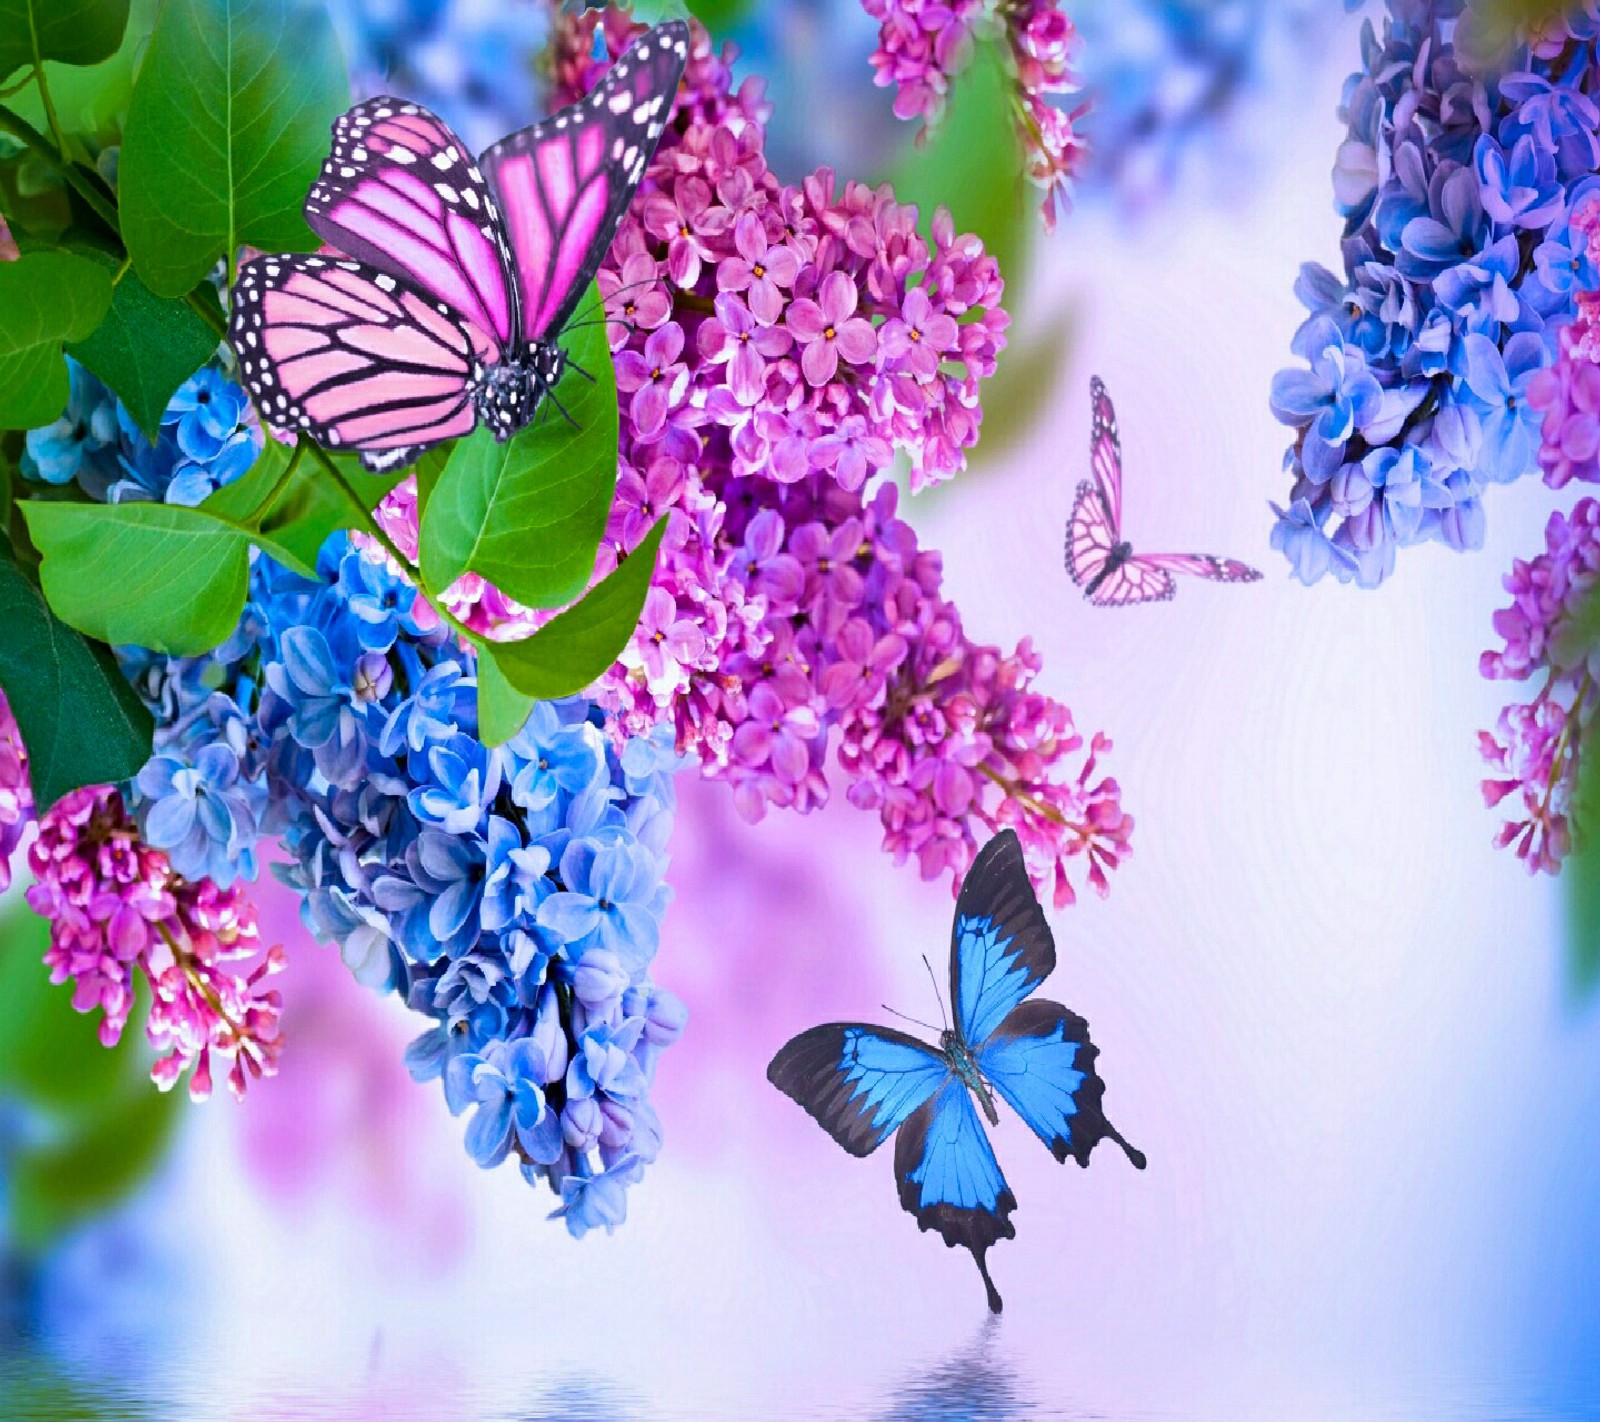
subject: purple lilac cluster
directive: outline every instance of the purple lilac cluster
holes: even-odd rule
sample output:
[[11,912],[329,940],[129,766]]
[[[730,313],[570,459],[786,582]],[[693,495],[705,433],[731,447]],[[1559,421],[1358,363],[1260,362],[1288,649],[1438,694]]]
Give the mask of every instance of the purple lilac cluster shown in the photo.
[[1573,225],[1595,189],[1600,156],[1600,109],[1593,96],[1597,0],[1587,0],[1569,20],[1489,62],[1481,57],[1479,22],[1458,0],[1390,0],[1381,36],[1368,23],[1363,35],[1363,68],[1348,80],[1340,113],[1350,127],[1335,168],[1335,193],[1346,222],[1342,276],[1315,265],[1304,267],[1296,292],[1311,313],[1292,343],[1306,367],[1284,371],[1273,381],[1272,409],[1296,434],[1285,462],[1294,482],[1272,538],[1307,584],[1329,574],[1371,588],[1390,576],[1398,549],[1432,538],[1459,550],[1482,546],[1485,488],[1515,480],[1538,466],[1541,419],[1535,401],[1540,374],[1555,362],[1561,329],[1573,320],[1577,292],[1600,284],[1586,234]]
[[1066,210],[1073,180],[1084,163],[1085,149],[1078,127],[1088,105],[1062,109],[1055,97],[1077,93],[1080,86],[1074,68],[1079,34],[1057,0],[861,0],[864,8],[880,25],[879,44],[871,59],[878,85],[896,88],[894,110],[899,117],[935,124],[944,113],[953,80],[970,61],[975,44],[990,37],[998,41],[1010,76],[1013,117],[1030,179],[1045,192],[1042,210],[1046,230],[1053,230],[1058,210]]
[[45,959],[54,982],[74,982],[74,1007],[83,1012],[101,1009],[100,1038],[109,1047],[119,1040],[134,1004],[136,980],[142,978],[152,995],[145,1030],[158,1055],[151,1077],[166,1091],[188,1070],[190,1097],[205,1100],[212,1088],[212,1054],[228,1061],[227,1083],[234,1096],[242,1097],[250,1079],[272,1073],[278,1052],[279,995],[265,981],[284,965],[281,947],[261,955],[254,912],[237,886],[224,889],[206,878],[190,882],[174,872],[166,854],[144,843],[116,788],[105,786],[73,790],[42,815],[27,859],[36,881],[26,892],[28,905],[51,922],[51,940]]
[[11,862],[34,816],[26,750],[14,717],[4,693],[0,691],[0,894],[9,888],[12,881]]
[[[636,637],[594,693],[622,735],[647,736],[662,726],[756,820],[771,806],[810,810],[827,800],[830,743],[854,804],[880,813],[887,850],[957,884],[981,842],[1005,824],[1019,829],[1039,888],[1068,903],[1073,860],[1097,891],[1127,848],[1132,822],[1099,762],[1107,740],[1078,734],[1066,707],[1031,689],[1040,665],[1027,642],[1011,654],[968,638],[958,610],[941,595],[941,561],[896,514],[896,490],[879,476],[900,450],[911,454],[914,485],[954,472],[978,428],[978,380],[992,371],[1005,326],[996,262],[938,213],[929,243],[893,194],[817,174],[796,189],[778,184],[762,158],[764,108],[754,84],[733,90],[730,52],[716,53],[698,26],[676,114],[599,278],[613,316],[623,420],[618,494],[600,563],[605,570],[665,513],[670,525]],[[614,57],[635,32],[623,13],[563,17],[556,46],[560,100],[575,98],[603,72],[594,37]],[[415,538],[414,496],[402,492],[384,513],[403,549]],[[472,613],[495,621],[485,590]]]
[[1517,560],[1504,582],[1513,602],[1495,614],[1494,625],[1504,644],[1500,650],[1483,653],[1480,669],[1487,678],[1539,683],[1533,700],[1504,709],[1494,732],[1481,733],[1481,749],[1491,769],[1482,786],[1488,805],[1510,807],[1497,844],[1511,847],[1532,872],[1556,872],[1571,845],[1570,807],[1577,777],[1578,757],[1600,701],[1600,639],[1595,636],[1595,598],[1600,579],[1600,501],[1584,497],[1569,514],[1552,513],[1547,526],[1545,551],[1530,561]]

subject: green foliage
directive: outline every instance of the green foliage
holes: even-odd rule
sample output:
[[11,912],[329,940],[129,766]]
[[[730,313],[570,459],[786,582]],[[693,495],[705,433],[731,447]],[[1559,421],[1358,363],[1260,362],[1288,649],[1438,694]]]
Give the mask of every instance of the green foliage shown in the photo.
[[[161,0],[132,0],[127,25],[116,51],[108,58],[87,67],[48,61],[43,66],[55,114],[69,141],[75,136],[107,142],[118,142],[137,70]],[[30,85],[10,101],[14,109],[37,128],[45,129],[50,125],[36,85]]]
[[972,62],[953,85],[949,108],[926,143],[910,148],[891,176],[899,201],[917,205],[924,228],[939,205],[950,209],[957,230],[974,232],[999,261],[1009,295],[1020,280],[1028,258],[1036,218],[1012,117],[1009,83],[1002,58],[992,44],[980,44]]
[[[535,424],[501,444],[483,427],[458,443],[431,489],[421,524],[419,554],[423,575],[431,588],[444,589],[467,571],[480,574],[509,596],[530,607],[559,607],[580,593],[589,579],[614,495],[619,429],[615,375],[603,322],[577,330],[567,352],[590,379],[569,368],[552,401],[547,399]],[[555,402],[565,409],[571,420],[563,418]]]
[[55,618],[36,587],[20,571],[9,548],[0,540],[0,640],[0,679],[29,750],[32,787],[41,812],[63,795],[83,785],[117,782],[136,774],[150,754],[153,729],[152,719],[121,673],[108,647],[87,640]]
[[755,0],[688,0],[688,9],[714,35],[723,35],[734,29],[748,17],[755,7]]
[[35,65],[44,60],[56,60],[75,65],[90,65],[106,59],[116,51],[128,22],[129,0],[0,0],[0,82],[22,67]]
[[[1563,867],[1568,909],[1568,988],[1577,1005],[1588,1005],[1600,989],[1600,758],[1595,744],[1580,747],[1578,782],[1568,816],[1576,828],[1573,847]],[[1590,598],[1585,613],[1600,605],[1600,598]]]
[[107,504],[33,500],[22,506],[29,532],[42,557],[41,580],[51,606],[60,618],[90,636],[112,644],[132,644],[173,655],[196,656],[219,645],[235,628],[247,595],[250,545],[255,543],[301,576],[315,577],[316,555],[326,537],[338,528],[363,527],[367,512],[399,478],[372,479],[364,486],[372,504],[355,503],[344,491],[352,484],[329,481],[319,467],[271,439],[250,471],[194,508],[143,502]]
[[306,194],[328,151],[330,123],[348,104],[348,84],[327,13],[285,0],[167,0],[160,14],[131,99],[119,170],[122,234],[141,278],[157,296],[182,297],[224,257],[231,263],[241,243],[273,250],[312,250],[317,243],[300,213]]
[[91,260],[64,252],[37,252],[0,265],[0,428],[24,428],[46,424],[59,417],[69,398],[69,381],[62,355],[62,344],[87,338],[98,327],[113,299],[110,275]]
[[9,1152],[7,1237],[20,1248],[37,1249],[74,1224],[116,1203],[146,1178],[163,1157],[176,1123],[177,1098],[159,1093],[148,1078],[149,1054],[135,1032],[127,1032],[118,1047],[108,1050],[99,1043],[97,1017],[73,1011],[71,983],[52,985],[41,959],[48,942],[47,924],[15,905],[0,920],[0,1095],[26,1110],[40,1128]]
[[491,746],[502,745],[521,730],[533,708],[537,698],[520,693],[506,680],[494,655],[485,652],[479,656],[477,667],[479,735],[485,744]]
[[[622,564],[578,602],[524,641],[508,644],[480,643],[480,656],[491,657],[510,688],[529,698],[554,699],[582,691],[610,667],[638,624],[667,522],[663,517]],[[498,714],[497,729],[510,717]],[[485,734],[485,743],[496,744]]]
[[155,441],[163,414],[176,389],[216,351],[217,335],[189,302],[154,296],[131,268],[124,269],[116,279],[110,307],[102,322],[87,339],[68,346],[68,352],[115,391],[139,427]]

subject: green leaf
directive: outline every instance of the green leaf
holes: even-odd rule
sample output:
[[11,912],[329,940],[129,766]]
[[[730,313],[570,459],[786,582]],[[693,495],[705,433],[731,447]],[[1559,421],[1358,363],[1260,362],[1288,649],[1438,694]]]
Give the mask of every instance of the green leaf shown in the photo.
[[219,338],[187,301],[154,296],[130,268],[117,278],[109,312],[90,337],[68,347],[68,352],[112,388],[152,443],[158,436],[162,416],[175,391],[216,351]]
[[1020,284],[1037,220],[1023,170],[1022,157],[1011,114],[1009,84],[1004,62],[993,44],[980,44],[970,65],[956,78],[947,112],[926,143],[909,150],[892,176],[898,201],[917,204],[924,228],[939,205],[949,208],[957,230],[975,233],[999,262],[1009,298]]
[[46,424],[58,418],[69,401],[69,380],[61,352],[63,343],[87,338],[100,323],[112,299],[111,277],[93,261],[63,252],[35,252],[12,262],[0,263],[0,428],[26,428]]
[[242,243],[276,251],[312,250],[317,244],[300,210],[330,146],[330,124],[348,103],[348,83],[331,23],[325,11],[286,0],[166,0],[132,95],[119,168],[120,207],[124,240],[142,279],[157,296],[181,297],[210,272],[220,257],[231,261]]
[[484,744],[490,747],[502,745],[518,733],[526,723],[537,699],[517,691],[506,679],[494,657],[487,654],[480,654],[477,667],[478,699],[478,733]]
[[591,379],[571,368],[533,425],[501,444],[483,427],[458,443],[431,491],[420,526],[419,553],[423,576],[430,587],[444,590],[466,572],[476,573],[527,607],[559,607],[579,594],[589,579],[614,495],[620,430],[614,371],[603,321],[576,330],[567,354]]
[[725,35],[747,19],[754,8],[754,0],[688,0],[688,10],[714,35]]
[[151,753],[153,719],[122,675],[108,647],[87,640],[55,618],[39,591],[19,570],[7,545],[0,539],[0,625],[7,629],[0,641],[0,678],[28,749],[34,798],[41,813],[63,795],[84,785],[119,782],[135,776]]
[[0,82],[23,66],[55,59],[72,65],[90,65],[106,59],[115,52],[127,25],[130,0],[0,0]]
[[[88,153],[120,141],[135,74],[152,29],[160,0],[132,0],[127,25],[116,51],[109,58],[86,67],[47,61],[44,67],[52,102],[62,128],[70,136],[94,138],[95,143],[79,145]],[[50,125],[35,85],[29,85],[10,102],[14,110],[41,132]]]
[[215,648],[234,631],[244,604],[248,581],[250,535],[198,509],[142,502],[112,505],[33,501],[22,505],[29,532],[43,559],[41,577],[46,597],[59,618],[88,635],[113,645],[132,644],[177,656],[195,656]]
[[586,688],[613,664],[636,628],[655,567],[658,550],[667,522],[664,517],[619,567],[578,602],[552,620],[531,637],[516,643],[480,644],[480,656],[491,656],[510,687],[530,698],[550,699],[571,695]]

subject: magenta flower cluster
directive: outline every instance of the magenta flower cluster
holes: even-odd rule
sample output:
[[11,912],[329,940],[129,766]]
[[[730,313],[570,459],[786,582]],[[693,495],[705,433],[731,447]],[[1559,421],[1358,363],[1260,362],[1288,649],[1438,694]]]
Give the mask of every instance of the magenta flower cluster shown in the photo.
[[[633,642],[592,695],[614,715],[617,735],[640,736],[665,723],[707,776],[730,784],[742,815],[754,821],[772,807],[812,810],[829,799],[829,747],[852,803],[880,814],[888,852],[958,884],[981,842],[1004,825],[1018,829],[1039,887],[1061,905],[1073,899],[1072,867],[1102,893],[1132,829],[1115,780],[1100,771],[1106,738],[1080,736],[1066,707],[1031,689],[1040,665],[1027,642],[1010,655],[969,638],[958,610],[941,595],[941,561],[896,514],[896,489],[878,476],[900,452],[910,457],[913,488],[955,473],[979,430],[979,388],[1005,338],[1000,271],[976,238],[956,234],[946,213],[933,217],[930,243],[890,190],[838,183],[824,170],[795,188],[779,184],[763,160],[765,106],[753,81],[734,91],[729,64],[698,27],[677,111],[599,279],[612,316],[622,417],[619,484],[599,572],[637,545],[661,514],[671,516],[654,580]],[[577,98],[600,77],[595,32],[614,57],[635,33],[624,14],[564,16],[555,39],[560,103]],[[452,606],[475,628],[524,631],[539,621],[478,584],[452,590]],[[381,513],[404,552],[416,539],[414,493],[403,487]]]
[[1569,514],[1552,513],[1546,529],[1546,550],[1530,561],[1516,560],[1504,583],[1513,601],[1494,615],[1494,626],[1504,643],[1500,650],[1483,653],[1480,670],[1488,678],[1540,683],[1533,700],[1510,705],[1502,713],[1495,731],[1480,734],[1481,749],[1491,769],[1482,786],[1488,806],[1505,806],[1507,817],[1496,842],[1512,848],[1532,872],[1556,872],[1571,845],[1570,807],[1576,783],[1579,753],[1596,712],[1600,646],[1594,635],[1594,600],[1600,579],[1600,501],[1584,497]]
[[896,88],[894,110],[899,117],[934,125],[944,113],[954,78],[965,68],[977,43],[993,37],[1000,45],[1010,78],[1013,115],[1029,178],[1044,191],[1043,216],[1046,228],[1053,231],[1057,211],[1068,205],[1072,183],[1085,158],[1085,145],[1076,127],[1088,105],[1062,109],[1052,96],[1076,94],[1080,86],[1073,65],[1080,37],[1057,0],[862,0],[863,7],[880,25],[879,44],[871,59],[879,86]]
[[166,1091],[188,1070],[190,1097],[204,1100],[212,1089],[212,1054],[228,1062],[227,1083],[235,1097],[242,1096],[250,1079],[273,1073],[278,1052],[279,995],[264,982],[284,965],[281,947],[260,955],[254,911],[237,884],[224,890],[208,879],[189,883],[174,873],[165,853],[144,843],[116,788],[91,786],[66,795],[42,816],[28,858],[37,882],[25,892],[29,905],[51,923],[51,942],[45,960],[54,983],[72,979],[77,1011],[103,1010],[99,1037],[109,1047],[119,1040],[134,1004],[136,976],[143,976],[152,996],[145,1032],[159,1055],[151,1076]]
[[[1560,333],[1556,363],[1534,375],[1528,389],[1528,402],[1543,415],[1539,461],[1547,486],[1559,490],[1572,481],[1600,482],[1600,291],[1576,291],[1576,316]],[[1600,194],[1592,193],[1578,204],[1571,218],[1571,243],[1582,244],[1582,251],[1574,253],[1574,267],[1600,271]]]

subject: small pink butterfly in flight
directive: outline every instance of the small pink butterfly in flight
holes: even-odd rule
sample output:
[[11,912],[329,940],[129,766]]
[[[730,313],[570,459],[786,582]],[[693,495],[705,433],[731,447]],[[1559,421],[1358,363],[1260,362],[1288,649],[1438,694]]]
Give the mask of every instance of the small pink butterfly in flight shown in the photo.
[[1080,482],[1068,528],[1066,547],[1066,568],[1091,604],[1105,607],[1171,600],[1176,594],[1175,572],[1227,583],[1259,581],[1263,574],[1238,561],[1201,554],[1136,555],[1121,533],[1122,461],[1115,411],[1103,382],[1097,377],[1091,380],[1092,413],[1091,464],[1093,479]]
[[302,430],[334,448],[358,450],[369,470],[396,469],[438,442],[468,434],[481,422],[503,441],[527,424],[556,387],[568,363],[558,340],[593,278],[666,125],[687,57],[689,27],[676,21],[647,32],[624,52],[589,98],[493,145],[475,162],[443,120],[417,105],[388,97],[365,101],[335,121],[333,149],[305,203],[306,222],[337,254],[260,256],[242,265],[233,292],[229,334],[246,386],[267,424],[288,432]]

